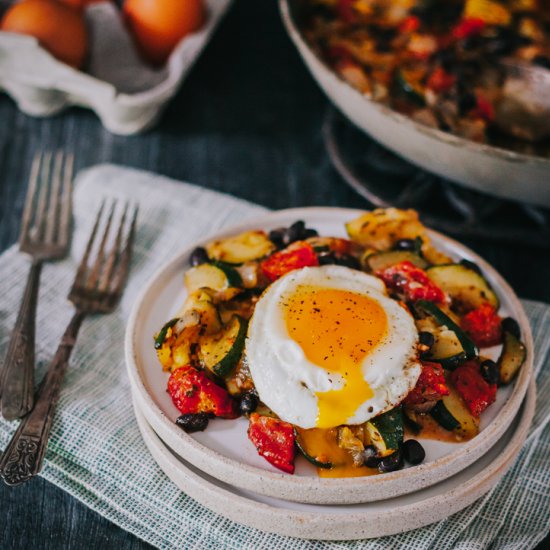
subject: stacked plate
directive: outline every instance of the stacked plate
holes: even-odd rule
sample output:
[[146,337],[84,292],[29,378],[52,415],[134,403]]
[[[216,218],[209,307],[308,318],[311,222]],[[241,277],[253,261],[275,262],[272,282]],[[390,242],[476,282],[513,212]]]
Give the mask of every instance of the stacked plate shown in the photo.
[[[235,421],[213,420],[205,432],[188,435],[174,424],[179,414],[166,391],[168,374],[162,372],[152,345],[152,336],[177,310],[184,300],[183,273],[187,269],[190,252],[198,243],[176,255],[172,261],[156,273],[136,304],[129,323],[126,339],[126,355],[136,417],[145,442],[155,460],[171,480],[183,491],[207,507],[239,523],[283,535],[313,539],[348,540],[384,536],[420,527],[440,520],[467,506],[492,488],[512,464],[524,441],[534,413],[535,389],[531,379],[533,345],[529,325],[523,308],[512,290],[494,269],[471,251],[441,234],[430,232],[435,245],[452,257],[468,259],[477,263],[501,299],[501,312],[518,320],[528,352],[527,360],[514,384],[499,390],[497,400],[483,415],[480,434],[470,441],[456,444],[422,439],[427,457],[423,464],[383,475],[340,479],[318,478],[314,466],[298,458],[294,475],[284,474],[269,465],[256,451],[246,434],[248,423],[243,417]],[[250,229],[269,229],[289,225],[300,218],[322,235],[345,236],[344,223],[360,214],[357,210],[328,208],[304,208],[277,212],[209,238],[221,238]]]

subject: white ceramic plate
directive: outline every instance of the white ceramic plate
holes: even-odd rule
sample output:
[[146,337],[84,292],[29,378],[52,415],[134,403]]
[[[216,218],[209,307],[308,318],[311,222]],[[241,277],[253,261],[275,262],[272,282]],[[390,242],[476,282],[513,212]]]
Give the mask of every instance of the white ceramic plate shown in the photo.
[[232,520],[245,525],[281,535],[311,539],[334,540],[355,540],[390,535],[421,527],[441,520],[466,507],[491,489],[512,465],[524,442],[535,410],[535,386],[533,381],[521,410],[504,435],[492,449],[472,465],[442,482],[411,494],[373,503],[339,506],[327,506],[296,503],[264,496],[226,484],[206,474],[179,457],[165,445],[146,421],[137,403],[133,404],[142,436],[154,459],[169,478],[183,491],[208,508]]
[[321,88],[338,109],[358,127],[388,148],[417,165],[443,177],[475,189],[498,196],[550,207],[550,158],[538,157],[519,153],[485,144],[481,144],[420,124],[380,103],[370,99],[341,78],[319,58],[303,37],[295,21],[295,11],[304,0],[279,0],[282,17],[288,33],[309,70]]
[[[310,503],[358,503],[390,498],[412,492],[436,483],[464,469],[488,451],[506,431],[516,414],[527,389],[532,363],[532,340],[529,325],[521,304],[511,289],[498,273],[479,257],[455,241],[431,231],[431,237],[438,248],[456,258],[466,258],[477,263],[501,299],[503,314],[512,316],[519,322],[528,352],[527,359],[514,385],[499,390],[496,402],[483,415],[480,435],[465,443],[448,443],[421,439],[427,454],[425,462],[421,465],[382,475],[354,478],[326,479],[318,478],[314,467],[299,456],[295,476],[277,471],[258,454],[246,434],[248,423],[244,417],[234,421],[213,420],[205,432],[188,435],[174,424],[179,414],[166,391],[168,374],[162,372],[152,345],[152,336],[178,310],[184,299],[183,275],[188,266],[188,258],[193,246],[176,255],[173,260],[158,271],[137,301],[129,321],[126,336],[126,357],[129,375],[138,407],[158,435],[183,458],[210,475],[228,483],[269,496]],[[303,208],[276,212],[211,237],[222,238],[249,229],[268,229],[288,225],[301,218],[323,235],[345,236],[344,223],[358,216],[362,211],[336,208]]]

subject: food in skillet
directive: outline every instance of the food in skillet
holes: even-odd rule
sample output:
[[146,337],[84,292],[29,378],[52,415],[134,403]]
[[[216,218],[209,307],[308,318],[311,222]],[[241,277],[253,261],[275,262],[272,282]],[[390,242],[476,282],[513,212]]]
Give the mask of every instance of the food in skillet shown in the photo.
[[[181,414],[176,423],[188,432],[205,430],[211,417],[233,419],[245,414],[249,420],[248,436],[260,454],[279,469],[293,474],[296,450],[317,467],[321,477],[359,476],[399,469],[406,463],[417,464],[424,459],[425,451],[415,437],[459,441],[470,439],[478,433],[481,413],[495,401],[498,385],[511,383],[527,355],[515,320],[498,316],[499,300],[476,265],[465,260],[456,263],[434,248],[415,211],[391,209],[370,211],[347,224],[349,239],[320,236],[301,222],[269,232],[251,231],[211,243],[194,251],[184,280],[188,295],[181,312],[155,335],[155,347],[163,368],[171,372],[167,390]],[[488,358],[500,353],[497,363]],[[502,344],[501,350],[488,349]]]
[[[385,104],[423,124],[446,131],[477,142],[502,144],[530,153],[534,148],[526,142],[544,141],[538,146],[541,154],[546,154],[550,128],[550,113],[547,97],[550,86],[550,1],[543,0],[302,0],[302,25],[306,39],[326,62],[346,81],[370,98]],[[506,62],[534,67],[546,78],[546,94],[542,83],[532,87],[523,79],[519,80],[508,73]]]

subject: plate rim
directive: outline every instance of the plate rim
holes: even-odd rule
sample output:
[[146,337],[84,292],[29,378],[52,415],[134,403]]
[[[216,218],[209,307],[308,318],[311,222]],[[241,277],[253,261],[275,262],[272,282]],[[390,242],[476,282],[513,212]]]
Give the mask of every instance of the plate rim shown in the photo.
[[[515,382],[513,391],[495,419],[483,430],[485,437],[474,445],[477,436],[452,453],[428,463],[379,476],[370,476],[354,478],[319,478],[289,475],[282,472],[275,472],[239,462],[204,445],[177,427],[164,413],[147,390],[140,374],[140,369],[137,363],[136,328],[143,304],[158,280],[178,267],[194,247],[210,240],[243,231],[253,226],[260,227],[268,221],[274,224],[280,217],[297,219],[318,216],[341,223],[362,213],[367,210],[335,207],[303,207],[272,211],[239,224],[226,227],[212,235],[184,247],[154,273],[136,300],[128,321],[125,337],[125,353],[127,370],[134,393],[138,397],[141,407],[147,411],[146,418],[161,438],[190,463],[216,478],[234,484],[237,479],[241,487],[275,497],[313,503],[347,503],[372,501],[397,496],[393,492],[387,496],[380,495],[390,487],[396,486],[405,479],[410,482],[399,487],[399,494],[405,494],[419,489],[411,481],[415,479],[422,480],[423,487],[436,483],[467,467],[489,450],[503,433],[519,409],[527,390],[533,362],[533,344],[530,326],[523,307],[515,293],[499,273],[477,254],[457,241],[436,231],[428,230],[430,235],[460,250],[462,254],[472,259],[497,282],[500,291],[507,294],[515,311],[519,314],[518,320],[527,350],[526,362]],[[434,471],[439,472],[440,477],[434,477]]]
[[[242,525],[285,536],[322,540],[354,540],[399,534],[440,521],[467,507],[496,485],[513,464],[524,443],[535,412],[536,398],[536,385],[533,377],[517,415],[522,414],[515,429],[504,449],[493,462],[462,484],[417,502],[374,513],[371,519],[366,511],[344,514],[318,513],[314,511],[303,511],[281,508],[240,495],[214,484],[191,470],[174,455],[174,451],[163,441],[148,422],[133,398],[133,408],[141,435],[154,460],[164,473],[178,488],[210,510]],[[319,539],[319,528],[323,525],[330,525],[329,535]],[[162,455],[163,464],[156,455]],[[374,532],[377,527],[383,531]],[[407,517],[407,525],[402,521]],[[208,499],[213,493],[213,500]],[[186,480],[185,488],[182,478]]]

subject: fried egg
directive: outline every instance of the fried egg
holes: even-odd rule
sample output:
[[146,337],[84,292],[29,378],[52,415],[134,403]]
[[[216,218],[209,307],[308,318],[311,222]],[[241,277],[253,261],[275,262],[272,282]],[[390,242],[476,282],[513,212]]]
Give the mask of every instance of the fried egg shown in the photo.
[[403,306],[387,296],[384,283],[375,277],[347,267],[328,265],[291,271],[268,287],[257,303],[249,327],[246,344],[246,359],[260,399],[283,420],[304,428],[329,428],[344,424],[360,424],[396,406],[415,385],[421,370],[417,351],[418,335],[413,318]]

